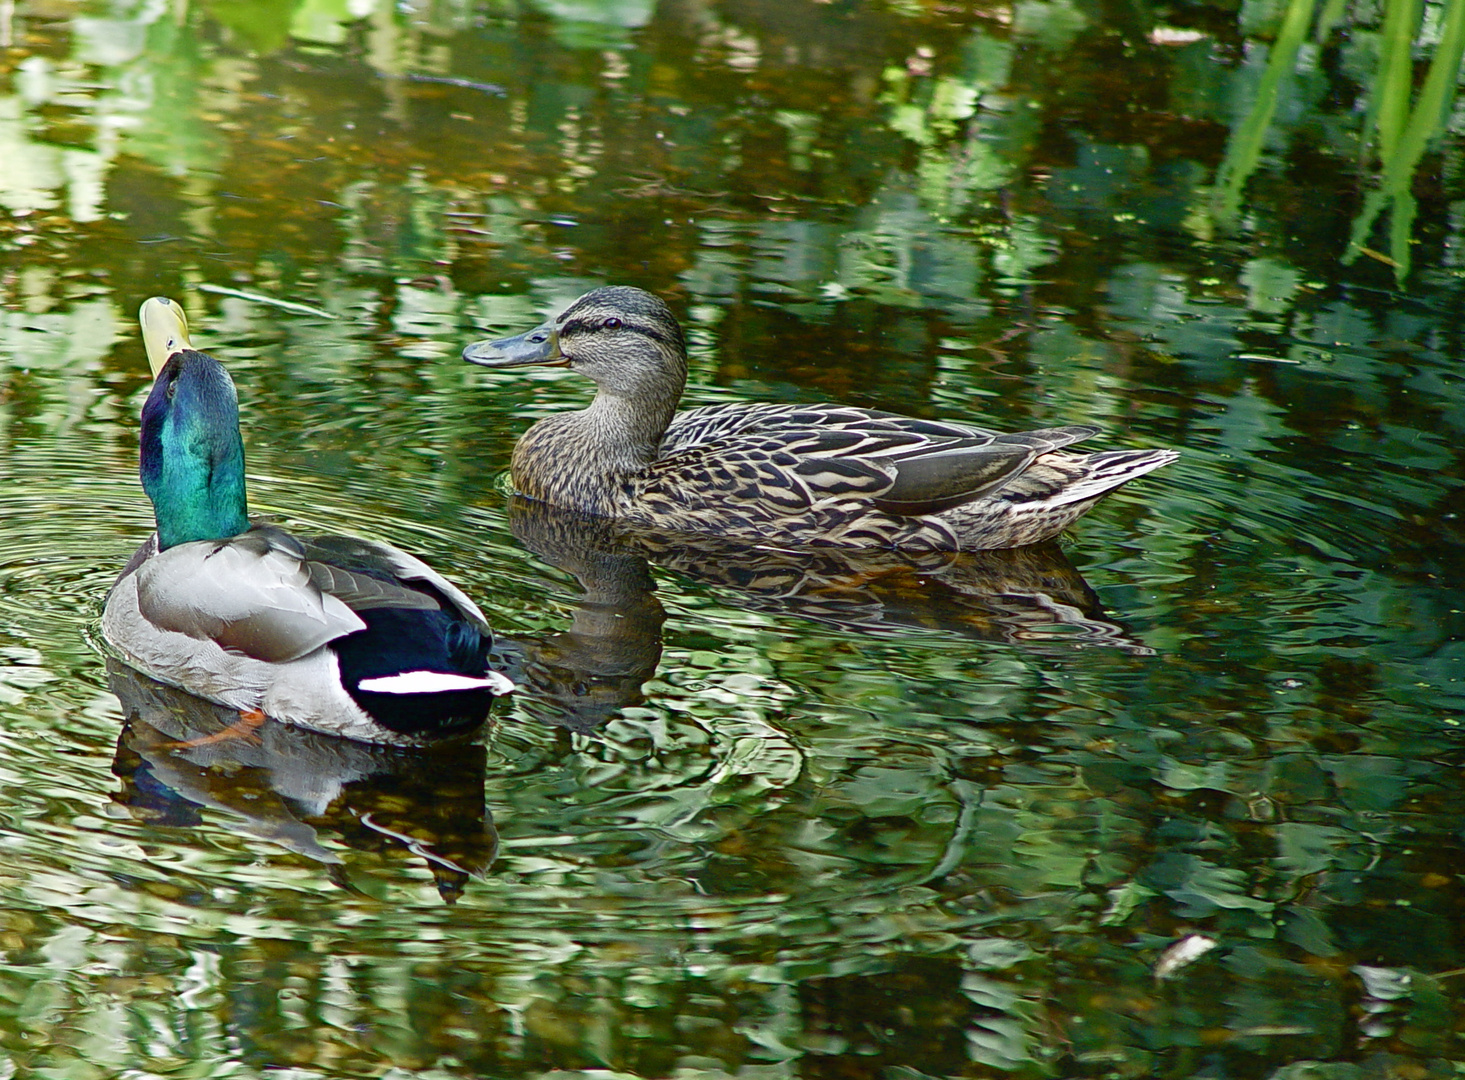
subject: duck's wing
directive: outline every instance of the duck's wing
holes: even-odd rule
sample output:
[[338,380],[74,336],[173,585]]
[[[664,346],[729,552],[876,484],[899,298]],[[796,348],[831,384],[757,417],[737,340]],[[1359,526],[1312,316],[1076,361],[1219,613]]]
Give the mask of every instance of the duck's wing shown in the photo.
[[685,410],[674,415],[662,439],[659,453],[667,455],[697,446],[712,444],[722,439],[753,432],[768,434],[838,429],[877,432],[899,432],[925,438],[996,438],[1001,433],[966,424],[919,418],[845,405],[827,404],[767,404],[735,402]]
[[136,568],[138,614],[156,628],[214,642],[226,650],[266,662],[281,663],[297,659],[342,636],[365,628],[365,622],[339,597],[319,586],[299,541],[278,529],[258,528],[224,541],[198,541],[169,547]]
[[891,514],[915,516],[936,513],[990,493],[1022,473],[1037,456],[1097,434],[1099,429],[1082,425],[1007,434],[961,425],[840,406],[714,406],[678,415],[662,440],[661,456],[651,467],[647,478],[654,484],[676,484],[682,492],[701,489],[711,500],[735,498],[741,491],[796,513],[827,499],[855,498]]
[[451,608],[456,615],[487,629],[487,621],[482,612],[468,596],[420,559],[387,544],[343,535],[327,535],[303,539],[301,543],[318,586],[339,597],[351,608],[358,611],[374,607]]
[[215,642],[225,649],[266,662],[288,662],[368,625],[358,612],[384,608],[423,610],[454,609],[457,615],[487,629],[482,613],[463,593],[421,561],[388,545],[344,536],[327,536],[301,539],[273,526],[260,526],[229,540],[196,542],[168,548],[137,567],[138,611],[157,628]]
[[993,434],[915,446],[887,455],[895,467],[890,486],[872,500],[879,510],[902,515],[934,514],[994,492],[1025,471],[1037,457],[1095,435],[1099,428],[1076,425],[1011,434]]

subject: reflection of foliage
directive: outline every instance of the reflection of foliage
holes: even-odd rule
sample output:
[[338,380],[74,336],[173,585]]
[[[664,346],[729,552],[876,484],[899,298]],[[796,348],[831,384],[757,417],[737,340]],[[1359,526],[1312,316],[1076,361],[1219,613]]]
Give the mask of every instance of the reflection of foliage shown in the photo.
[[1281,28],[1267,55],[1266,67],[1255,91],[1254,102],[1244,121],[1233,133],[1226,158],[1217,174],[1217,211],[1223,222],[1231,223],[1240,208],[1244,184],[1257,167],[1277,109],[1280,90],[1283,81],[1290,78],[1311,21],[1315,0],[1289,0]]
[[[975,193],[996,190],[1012,178],[1012,163],[995,149],[992,141],[1003,125],[1002,112],[989,108],[978,114],[981,98],[1005,85],[1012,61],[1012,45],[975,33],[965,50],[963,70],[957,75],[916,80],[910,66],[886,68],[884,75],[887,87],[881,101],[890,107],[888,125],[919,147],[918,188],[923,201],[940,217],[967,211]],[[914,65],[918,71],[929,64],[929,57],[918,56]]]
[[1418,30],[1417,7],[1406,0],[1391,0],[1387,7],[1380,45],[1379,66],[1370,113],[1373,141],[1379,163],[1378,186],[1369,195],[1354,224],[1347,258],[1350,262],[1363,248],[1378,215],[1391,203],[1390,254],[1399,280],[1407,276],[1411,263],[1410,247],[1417,208],[1411,187],[1427,146],[1445,128],[1457,90],[1465,48],[1465,0],[1444,0],[1443,13],[1428,71],[1411,110],[1408,104],[1413,68],[1409,44]]
[[273,52],[285,43],[288,36],[291,13],[297,5],[297,0],[201,0],[201,8],[222,26],[240,35],[255,52],[266,55]]
[[[1411,189],[1427,146],[1447,128],[1465,53],[1465,0],[1444,0],[1435,11],[1438,20],[1431,45],[1422,45],[1424,5],[1417,0],[1387,0],[1378,33],[1353,32],[1354,41],[1367,44],[1377,56],[1372,73],[1358,72],[1368,89],[1369,105],[1359,140],[1378,164],[1375,184],[1354,222],[1345,263],[1364,252],[1392,264],[1401,282],[1412,264],[1410,250],[1417,209]],[[1248,113],[1233,133],[1225,159],[1216,177],[1216,210],[1222,223],[1233,223],[1241,207],[1243,188],[1259,163],[1263,147],[1270,137],[1279,104],[1288,95],[1314,14],[1315,0],[1289,0]],[[1386,207],[1392,207],[1387,257],[1365,247],[1376,220]],[[1416,49],[1431,53],[1427,74],[1411,107]],[[1324,39],[1338,23],[1339,5],[1333,4],[1318,19],[1318,39]]]

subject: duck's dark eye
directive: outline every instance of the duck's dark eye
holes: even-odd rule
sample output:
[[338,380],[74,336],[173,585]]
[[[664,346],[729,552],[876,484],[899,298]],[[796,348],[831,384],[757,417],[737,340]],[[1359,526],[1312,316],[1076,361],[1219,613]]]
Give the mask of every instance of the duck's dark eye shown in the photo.
[[621,319],[613,316],[605,319],[602,325],[603,329],[612,330],[620,328],[623,324]]

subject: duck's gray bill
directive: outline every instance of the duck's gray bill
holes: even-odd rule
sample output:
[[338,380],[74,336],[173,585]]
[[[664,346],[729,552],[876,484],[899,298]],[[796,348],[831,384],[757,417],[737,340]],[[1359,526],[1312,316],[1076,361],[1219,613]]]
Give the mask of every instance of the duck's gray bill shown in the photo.
[[534,364],[549,364],[562,363],[563,359],[558,343],[558,337],[551,326],[546,325],[514,337],[470,344],[463,352],[463,359],[468,362],[488,367],[509,367]]

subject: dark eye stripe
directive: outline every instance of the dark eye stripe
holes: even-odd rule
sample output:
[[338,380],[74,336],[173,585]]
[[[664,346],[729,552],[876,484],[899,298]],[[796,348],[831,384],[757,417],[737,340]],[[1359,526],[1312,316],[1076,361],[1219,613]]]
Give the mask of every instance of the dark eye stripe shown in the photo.
[[[569,336],[580,332],[600,329],[608,325],[609,320],[589,319],[581,317],[575,317],[564,323],[560,329],[561,336]],[[642,324],[631,324],[620,322],[620,327],[640,334],[665,345],[672,343],[670,338],[654,327]]]

